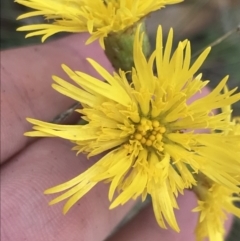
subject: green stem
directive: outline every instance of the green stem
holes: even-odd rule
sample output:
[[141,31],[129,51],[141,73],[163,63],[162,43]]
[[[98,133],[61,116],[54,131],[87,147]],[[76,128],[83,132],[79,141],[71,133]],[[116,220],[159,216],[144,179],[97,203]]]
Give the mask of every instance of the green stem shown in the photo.
[[144,55],[147,57],[150,55],[150,45],[148,36],[145,31],[145,23],[143,19],[142,21],[137,23],[129,28],[123,31],[116,33],[112,33],[107,36],[104,41],[105,45],[105,51],[106,55],[117,72],[120,68],[124,71],[131,71],[132,67],[134,66],[133,53],[133,49],[134,39],[137,28],[140,23],[141,25],[140,33],[145,32],[143,39],[143,45],[142,47]]

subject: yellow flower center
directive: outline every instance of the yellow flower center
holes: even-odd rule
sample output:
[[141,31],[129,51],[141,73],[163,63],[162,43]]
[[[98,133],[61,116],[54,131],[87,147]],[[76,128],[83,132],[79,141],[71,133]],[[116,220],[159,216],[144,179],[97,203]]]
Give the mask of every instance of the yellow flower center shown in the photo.
[[143,148],[151,147],[155,148],[158,151],[162,152],[164,148],[163,147],[164,143],[162,142],[163,136],[166,131],[166,128],[160,124],[161,123],[157,120],[151,120],[144,118],[143,117],[139,123],[135,125],[135,130],[134,134],[130,136],[129,144],[124,145],[127,148],[129,148],[133,142],[138,142]]

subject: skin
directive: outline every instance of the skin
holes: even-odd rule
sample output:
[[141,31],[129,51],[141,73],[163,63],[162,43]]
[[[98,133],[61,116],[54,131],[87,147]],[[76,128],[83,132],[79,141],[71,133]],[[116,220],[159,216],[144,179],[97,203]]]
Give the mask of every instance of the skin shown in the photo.
[[[1,148],[1,202],[1,240],[6,241],[50,241],[54,240],[63,241],[100,241],[104,240],[111,241],[125,240],[178,241],[194,241],[194,231],[197,221],[197,214],[190,211],[198,204],[192,192],[186,191],[184,196],[179,197],[180,210],[176,210],[176,214],[181,230],[179,234],[170,229],[166,230],[160,229],[155,220],[151,206],[146,207],[124,227],[108,238],[113,230],[134,205],[134,200],[109,212],[109,202],[107,198],[108,185],[100,183],[86,195],[64,216],[61,211],[63,203],[58,204],[51,207],[47,204],[54,196],[43,196],[43,190],[69,180],[85,170],[100,158],[96,157],[87,160],[83,154],[76,157],[74,152],[69,149],[73,146],[70,142],[54,138],[29,138],[22,136],[25,131],[31,130],[31,125],[26,122],[25,118],[30,117],[48,121],[52,120],[55,116],[68,108],[74,101],[58,93],[50,87],[52,82],[51,75],[55,74],[63,78],[68,79],[61,69],[60,64],[65,63],[73,69],[83,71],[93,75],[98,76],[86,61],[85,57],[91,57],[98,61],[106,68],[112,72],[111,66],[97,42],[85,47],[86,34],[72,35],[71,36],[41,45],[3,51],[1,65],[1,104],[2,118],[1,139],[3,140]],[[227,225],[227,231],[231,224],[231,218]],[[202,94],[206,94],[206,88]]]

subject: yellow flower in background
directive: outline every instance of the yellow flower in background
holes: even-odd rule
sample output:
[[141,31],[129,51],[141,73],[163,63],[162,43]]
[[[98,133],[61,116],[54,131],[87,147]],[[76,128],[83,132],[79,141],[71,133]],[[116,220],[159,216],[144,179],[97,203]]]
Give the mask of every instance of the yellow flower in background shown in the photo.
[[226,220],[226,212],[232,213],[240,218],[240,209],[233,205],[233,201],[240,201],[240,196],[232,196],[232,191],[222,186],[217,184],[212,184],[214,185],[207,190],[205,198],[201,201],[198,201],[198,207],[194,211],[200,212],[199,222],[196,231],[196,233],[198,240],[203,240],[204,237],[209,237],[209,241],[223,241],[225,232],[224,223],[225,218]]
[[[204,240],[204,238],[209,237],[209,241],[224,241],[225,229],[224,222],[227,218],[227,213],[231,213],[240,218],[240,209],[235,206],[234,203],[236,201],[240,202],[240,192],[237,193],[230,189],[226,187],[213,182],[213,181],[200,173],[198,176],[197,186],[193,188],[194,192],[197,194],[198,200],[198,207],[193,210],[195,212],[199,212],[199,220],[197,225],[196,232],[197,240],[200,241]],[[223,132],[224,135],[231,136],[238,136],[235,145],[237,147],[233,155],[238,155],[240,152],[240,117],[232,118],[231,115],[231,105],[222,108],[222,112],[229,113],[226,119],[231,125],[230,129]],[[240,167],[238,167],[235,178],[240,181]],[[228,89],[226,85],[224,88],[224,93],[228,93]]]
[[226,212],[231,213],[235,215],[240,218],[240,209],[236,207],[233,203],[235,201],[240,201],[240,196],[233,196],[232,190],[217,184],[213,184],[207,189],[201,193],[200,198],[198,202],[198,207],[193,210],[193,211],[201,213],[199,215],[199,219],[196,231],[197,240],[202,241],[205,237],[209,237],[209,241],[224,241],[225,228],[224,227],[224,222],[226,218]]
[[102,48],[104,44],[103,40],[109,33],[121,31],[131,26],[150,13],[166,6],[167,5],[181,2],[184,0],[114,0],[95,0],[93,1],[87,0],[22,0],[14,0],[18,3],[35,10],[21,15],[17,18],[20,19],[37,16],[44,16],[48,23],[40,24],[32,24],[18,28],[19,31],[31,31],[26,37],[41,35],[43,35],[42,40],[43,41],[50,36],[60,32],[89,32],[91,36],[86,43],[90,43],[99,38]]
[[[93,60],[87,59],[106,82],[101,81],[82,72],[73,71],[63,64],[63,69],[78,86],[73,85],[56,76],[53,77],[54,81],[53,88],[59,92],[81,103],[84,109],[76,110],[83,115],[86,125],[61,125],[48,123],[33,119],[27,120],[34,125],[33,130],[24,134],[28,136],[59,137],[72,141],[75,145],[74,150],[85,153],[90,157],[108,151],[99,161],[83,173],[67,182],[47,190],[46,194],[65,192],[49,203],[53,204],[68,199],[63,209],[65,213],[84,195],[100,181],[106,181],[110,182],[109,198],[112,202],[110,208],[122,205],[131,199],[135,199],[141,196],[143,201],[150,193],[156,220],[161,227],[166,228],[166,222],[175,230],[180,231],[174,215],[174,208],[178,208],[176,197],[186,189],[196,185],[195,174],[201,172],[219,184],[234,191],[239,192],[240,179],[234,178],[240,167],[240,154],[235,152],[238,148],[234,145],[239,136],[225,136],[223,131],[230,129],[231,125],[226,119],[230,112],[213,115],[211,110],[228,106],[235,102],[240,100],[240,94],[234,94],[235,89],[223,94],[221,92],[227,81],[228,77],[224,78],[210,94],[197,100],[190,104],[188,100],[203,89],[209,81],[201,81],[202,74],[195,75],[210,52],[210,48],[206,49],[195,62],[191,64],[191,46],[188,40],[179,43],[177,48],[172,55],[173,30],[170,30],[165,47],[162,38],[162,30],[159,26],[156,41],[157,45],[155,50],[147,61],[142,51],[143,35],[137,30],[134,42],[134,61],[135,67],[131,70],[132,83],[128,83],[125,72],[121,70],[117,73],[111,74]],[[195,133],[199,129],[204,129],[211,133]],[[116,189],[119,195],[113,200]],[[152,69],[156,69],[157,73],[155,75]],[[219,133],[212,133],[215,129]]]

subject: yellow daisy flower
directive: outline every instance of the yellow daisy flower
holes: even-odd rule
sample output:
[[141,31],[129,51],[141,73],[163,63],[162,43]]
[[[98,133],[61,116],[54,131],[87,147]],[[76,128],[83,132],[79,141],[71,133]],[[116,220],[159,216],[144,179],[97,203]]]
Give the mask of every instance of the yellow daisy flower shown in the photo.
[[[209,241],[224,241],[225,228],[224,227],[224,222],[226,218],[226,212],[234,214],[240,218],[240,209],[236,207],[233,203],[235,201],[240,201],[240,197],[238,192],[238,196],[234,196],[232,190],[229,189],[221,185],[214,183],[210,184],[209,180],[208,182],[203,183],[205,184],[198,191],[198,195],[199,199],[198,203],[198,207],[192,210],[196,212],[200,212],[198,226],[197,224],[196,232],[197,240],[200,241],[204,239],[205,237],[209,237]],[[206,184],[210,185],[208,188]]]
[[[230,189],[226,187],[215,183],[211,180],[205,176],[200,173],[197,177],[197,185],[193,189],[197,195],[198,199],[198,207],[192,210],[196,212],[200,212],[199,217],[199,221],[196,230],[197,240],[202,241],[205,237],[209,237],[209,241],[224,241],[225,228],[224,227],[224,222],[226,218],[226,213],[232,213],[240,218],[240,209],[235,206],[233,202],[236,201],[240,201],[240,192],[235,193]],[[222,108],[222,112],[229,113],[226,119],[232,125],[230,129],[223,132],[226,136],[240,136],[240,118],[234,117],[232,121],[231,112],[231,105]],[[237,147],[238,153],[240,153],[240,138],[238,138],[235,144]],[[240,181],[240,166],[236,173],[235,178]],[[226,85],[224,88],[224,93],[228,93],[228,89]],[[234,154],[236,155],[236,151]],[[231,165],[231,163],[228,164]]]
[[137,22],[150,13],[164,7],[167,5],[182,2],[183,0],[124,0],[96,0],[92,1],[86,0],[50,0],[46,1],[40,0],[14,0],[18,3],[35,10],[21,15],[17,18],[20,19],[37,16],[44,16],[48,23],[40,24],[32,24],[18,28],[19,31],[32,31],[26,37],[41,35],[43,35],[42,40],[43,41],[50,36],[59,32],[89,32],[91,36],[86,43],[90,43],[99,38],[102,48],[104,44],[103,40],[109,33],[122,31]]
[[[131,72],[132,84],[128,83],[125,72],[121,70],[112,75],[92,59],[87,59],[106,82],[101,81],[80,71],[73,71],[65,65],[62,66],[64,70],[79,87],[73,85],[56,76],[53,77],[54,81],[53,88],[64,95],[82,103],[83,109],[79,110],[87,124],[83,125],[61,125],[48,123],[33,119],[26,119],[33,124],[33,131],[24,134],[28,136],[60,137],[71,141],[76,144],[73,150],[79,152],[87,153],[89,158],[107,150],[109,152],[95,164],[83,173],[69,181],[58,186],[46,190],[46,194],[67,191],[49,203],[53,204],[68,199],[63,209],[65,213],[84,195],[100,181],[110,181],[109,198],[112,201],[116,188],[120,193],[112,203],[110,208],[122,205],[131,199],[141,196],[143,201],[149,193],[152,198],[153,207],[157,222],[161,227],[166,228],[166,221],[174,230],[180,231],[174,215],[174,208],[178,208],[176,197],[186,188],[190,188],[196,184],[195,173],[201,171],[218,183],[231,189],[238,191],[239,180],[233,178],[240,165],[240,156],[236,152],[235,141],[239,136],[226,137],[221,133],[195,133],[196,129],[215,130],[222,131],[232,127],[225,119],[229,113],[211,114],[213,109],[221,108],[240,100],[240,94],[234,94],[235,89],[223,94],[221,92],[227,81],[228,77],[224,78],[216,88],[208,95],[189,104],[188,100],[207,85],[208,81],[201,81],[201,74],[195,75],[210,51],[210,47],[206,49],[192,65],[191,62],[191,49],[190,42],[186,40],[179,43],[175,52],[171,56],[174,31],[170,30],[165,47],[163,45],[162,30],[159,26],[156,41],[157,45],[155,50],[147,61],[141,49],[144,34],[139,34],[139,27],[137,30],[134,41],[134,67]],[[157,71],[155,76],[153,69]]]

